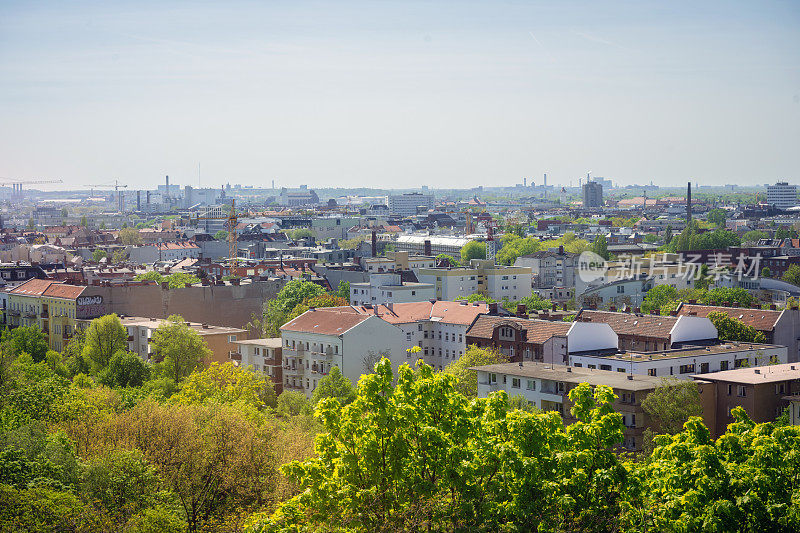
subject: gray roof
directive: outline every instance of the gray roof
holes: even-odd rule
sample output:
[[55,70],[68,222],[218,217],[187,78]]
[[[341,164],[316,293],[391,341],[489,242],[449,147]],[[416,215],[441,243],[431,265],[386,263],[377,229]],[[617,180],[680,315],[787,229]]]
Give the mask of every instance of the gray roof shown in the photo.
[[535,378],[566,382],[575,384],[588,383],[593,386],[600,385],[606,385],[614,388],[634,391],[651,390],[664,384],[663,378],[634,374],[632,379],[628,379],[629,374],[620,372],[585,368],[586,367],[571,367],[563,365],[534,362],[525,362],[521,364],[517,363],[503,363],[474,367],[470,369],[528,378]]

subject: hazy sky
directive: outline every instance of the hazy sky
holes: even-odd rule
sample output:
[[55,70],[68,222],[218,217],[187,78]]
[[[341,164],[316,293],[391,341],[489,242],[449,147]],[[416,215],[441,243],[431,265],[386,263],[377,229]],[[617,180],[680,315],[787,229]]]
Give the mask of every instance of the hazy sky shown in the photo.
[[227,183],[290,186],[468,187],[520,183],[523,177],[565,184],[588,172],[624,183],[684,184],[689,176],[704,184],[800,181],[800,2],[749,1],[511,2],[243,2],[233,1],[193,2],[39,2],[0,0],[0,176],[19,178],[60,178],[73,187],[122,179],[134,189],[155,186],[168,173],[173,183],[198,185],[198,162],[203,187]]

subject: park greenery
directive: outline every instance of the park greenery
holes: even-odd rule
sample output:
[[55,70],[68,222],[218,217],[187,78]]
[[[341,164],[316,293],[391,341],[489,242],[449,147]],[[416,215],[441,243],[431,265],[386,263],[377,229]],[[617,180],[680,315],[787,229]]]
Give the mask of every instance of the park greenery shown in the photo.
[[725,250],[731,246],[737,246],[741,245],[741,240],[737,234],[720,228],[710,231],[702,232],[698,221],[692,220],[679,235],[672,237],[670,241],[665,243],[661,250],[668,252],[679,252],[696,250],[717,249]]
[[[470,347],[462,359],[438,373],[424,363],[394,369],[385,358],[355,387],[335,368],[320,381],[310,400],[300,391],[286,390],[277,396],[271,378],[256,370],[214,362],[201,336],[176,315],[155,329],[150,361],[128,352],[127,332],[115,314],[94,320],[71,339],[61,354],[47,348],[46,336],[35,327],[3,332],[0,348],[0,530],[85,532],[386,531],[797,531],[800,526],[800,429],[775,423],[755,424],[737,407],[729,431],[714,442],[697,415],[691,390],[671,384],[644,400],[661,434],[652,437],[652,451],[634,456],[619,453],[624,431],[621,415],[612,410],[613,390],[581,384],[569,392],[575,423],[565,426],[559,413],[531,409],[524,400],[499,392],[477,399],[477,378],[472,366],[506,361],[500,353]],[[285,294],[280,308],[288,314],[309,297],[302,285]],[[310,298],[338,297],[320,292]]]

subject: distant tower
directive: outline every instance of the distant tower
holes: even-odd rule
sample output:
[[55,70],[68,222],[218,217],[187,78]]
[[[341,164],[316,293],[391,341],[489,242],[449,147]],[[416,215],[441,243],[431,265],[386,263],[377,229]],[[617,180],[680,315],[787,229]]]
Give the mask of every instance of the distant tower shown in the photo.
[[526,187],[527,187],[527,178],[525,177],[523,177],[523,186]]
[[544,173],[544,177],[543,184],[545,188],[547,185],[547,175],[548,174]]
[[687,226],[688,226],[692,219],[691,193],[691,182],[688,182],[687,187]]
[[170,197],[169,184],[169,177],[170,176],[166,175],[165,182],[166,182],[165,191],[165,199],[164,204],[169,204]]

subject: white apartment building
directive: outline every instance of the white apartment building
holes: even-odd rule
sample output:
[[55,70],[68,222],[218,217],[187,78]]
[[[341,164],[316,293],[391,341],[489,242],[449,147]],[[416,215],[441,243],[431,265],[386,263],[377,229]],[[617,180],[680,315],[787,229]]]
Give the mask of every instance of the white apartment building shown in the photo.
[[791,185],[787,182],[779,182],[774,185],[767,186],[767,202],[779,209],[787,209],[798,205],[797,196],[797,185]]
[[371,273],[387,272],[399,270],[412,270],[416,276],[421,268],[434,268],[436,265],[436,260],[434,256],[411,255],[406,251],[390,251],[386,253],[386,257],[362,258],[361,263],[362,267],[366,272]]
[[354,305],[384,305],[392,303],[400,303],[426,301],[435,298],[433,285],[426,283],[403,282],[400,273],[389,272],[385,273],[370,273],[369,282],[363,283],[350,283],[350,303]]
[[236,350],[230,354],[231,359],[239,366],[243,368],[249,367],[270,377],[273,382],[277,395],[282,391],[282,341],[280,337],[234,341]]
[[407,193],[399,195],[388,195],[389,210],[391,213],[403,216],[411,216],[417,214],[417,208],[422,206],[426,209],[433,209],[435,204],[434,195],[416,192],[412,193]]
[[538,288],[551,288],[555,287],[570,288],[575,286],[576,270],[579,254],[564,251],[563,247],[542,251],[518,257],[513,266],[531,268],[533,287]]
[[434,284],[436,298],[442,300],[455,300],[460,297],[466,297],[475,293],[480,293],[499,301],[505,299],[512,301],[517,301],[532,294],[531,279],[531,271],[530,267],[505,266],[497,265],[491,260],[472,259],[468,267],[444,268],[421,268],[418,274],[420,282]]
[[692,374],[702,374],[744,367],[751,367],[767,365],[773,363],[786,363],[788,358],[788,349],[784,346],[726,341],[719,344],[703,346],[686,346],[681,348],[647,352],[643,351],[631,351],[609,355],[587,353],[583,354],[570,354],[569,365],[580,368],[607,370],[636,375],[646,375],[654,377],[671,377],[679,379],[690,379]]
[[320,381],[327,375],[334,365],[355,385],[363,374],[372,372],[375,364],[383,357],[389,358],[395,369],[407,360],[405,349],[406,343],[403,331],[374,314],[363,313],[352,306],[314,309],[310,310],[281,327],[283,366],[283,389],[298,390],[310,397]]

